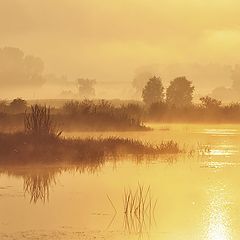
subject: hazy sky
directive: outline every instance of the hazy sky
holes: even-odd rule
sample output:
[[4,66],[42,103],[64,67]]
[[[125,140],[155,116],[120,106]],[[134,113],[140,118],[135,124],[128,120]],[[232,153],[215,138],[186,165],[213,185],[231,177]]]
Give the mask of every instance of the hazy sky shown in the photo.
[[62,74],[67,74],[70,78],[83,77],[95,78],[101,81],[130,81],[134,74],[134,70],[140,66],[165,63],[192,63],[196,62],[205,63],[236,64],[240,62],[240,0],[234,0],[135,0],[0,0],[0,47],[11,46],[20,48],[27,54],[32,54],[44,59],[46,71]]

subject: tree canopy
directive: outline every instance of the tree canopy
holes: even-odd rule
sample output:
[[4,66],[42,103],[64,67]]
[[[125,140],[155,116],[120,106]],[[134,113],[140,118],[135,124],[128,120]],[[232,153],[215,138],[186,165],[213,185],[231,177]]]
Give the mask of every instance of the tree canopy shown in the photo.
[[194,86],[192,86],[192,82],[186,79],[188,78],[184,77],[178,77],[171,81],[169,87],[167,88],[166,95],[166,101],[168,105],[178,107],[185,107],[191,105],[192,103],[193,96]]
[[215,109],[220,107],[222,103],[221,101],[211,97],[207,96],[206,97],[202,97],[200,98],[201,104],[204,108],[209,109]]
[[150,105],[157,102],[163,102],[164,100],[164,88],[161,79],[158,77],[152,77],[154,78],[150,78],[143,90],[142,93],[142,97],[145,104]]

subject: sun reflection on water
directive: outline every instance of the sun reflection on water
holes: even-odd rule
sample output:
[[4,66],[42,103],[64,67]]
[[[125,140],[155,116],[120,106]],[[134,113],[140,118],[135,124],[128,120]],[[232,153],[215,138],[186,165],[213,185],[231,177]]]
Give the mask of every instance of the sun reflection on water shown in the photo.
[[210,216],[210,223],[208,233],[208,239],[211,240],[228,240],[230,239],[230,235],[229,234],[228,229],[225,222],[224,214],[220,212],[212,212]]
[[212,199],[211,199],[208,211],[209,217],[208,227],[207,232],[207,239],[210,240],[230,240],[231,238],[230,223],[231,225],[230,218],[228,215],[227,204],[225,189],[220,186],[217,186],[212,192],[211,190],[211,195]]
[[204,128],[203,133],[215,136],[219,136],[220,134],[220,136],[235,135],[239,134],[239,131],[236,129],[205,129]]
[[233,155],[234,153],[234,152],[228,149],[210,149],[209,153],[205,155],[221,156],[226,156]]

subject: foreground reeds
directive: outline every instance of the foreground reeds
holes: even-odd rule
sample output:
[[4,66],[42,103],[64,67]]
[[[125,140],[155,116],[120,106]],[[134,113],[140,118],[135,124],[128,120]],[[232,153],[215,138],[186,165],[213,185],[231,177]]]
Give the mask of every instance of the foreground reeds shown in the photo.
[[129,188],[128,190],[124,190],[123,199],[124,221],[124,226],[125,230],[129,233],[134,233],[139,235],[139,237],[140,237],[151,228],[152,223],[155,219],[154,214],[155,216],[155,211],[157,203],[157,199],[154,199],[152,195],[150,186],[146,187],[143,185],[139,184],[135,191],[134,189]]
[[124,207],[124,212],[126,215],[135,216],[139,219],[145,215],[146,214],[152,215],[155,209],[157,203],[156,199],[154,202],[151,194],[151,190],[149,185],[146,189],[143,185],[138,185],[137,189],[134,191],[130,189],[124,191],[123,203]]

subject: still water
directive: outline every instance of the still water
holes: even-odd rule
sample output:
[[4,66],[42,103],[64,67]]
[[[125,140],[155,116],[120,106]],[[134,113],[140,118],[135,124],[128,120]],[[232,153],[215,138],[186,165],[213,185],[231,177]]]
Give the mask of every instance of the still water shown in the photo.
[[[138,164],[134,159],[126,158],[119,161],[110,161],[103,166],[82,166],[77,168],[73,166],[53,166],[45,168],[40,166],[19,168],[7,167],[0,169],[0,239],[49,239],[71,240],[76,239],[130,239],[197,240],[220,240],[237,239],[240,234],[240,164],[240,125],[182,125],[152,125],[154,131],[141,133],[135,132],[96,133],[94,137],[116,136],[136,138],[156,144],[164,140],[176,140],[187,153],[177,156],[163,156],[158,159],[145,159]],[[133,214],[129,215],[124,214],[123,203],[124,190],[131,188],[133,192],[140,185],[150,189],[152,198],[158,200],[152,215],[147,212],[139,218]],[[66,137],[90,137],[93,133],[67,133]]]

